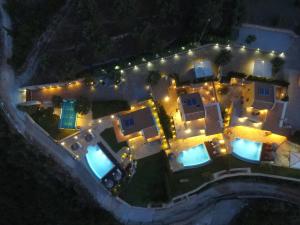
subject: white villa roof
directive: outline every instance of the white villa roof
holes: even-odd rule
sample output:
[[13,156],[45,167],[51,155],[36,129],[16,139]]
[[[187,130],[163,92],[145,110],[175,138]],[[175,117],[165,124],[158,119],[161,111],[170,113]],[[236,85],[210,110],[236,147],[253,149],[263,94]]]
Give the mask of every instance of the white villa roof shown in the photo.
[[205,77],[212,76],[213,74],[211,62],[206,60],[207,61],[203,61],[197,62],[194,64],[195,74],[196,78],[200,78]]
[[290,155],[290,167],[293,168],[300,169],[300,153],[295,152],[291,152]]

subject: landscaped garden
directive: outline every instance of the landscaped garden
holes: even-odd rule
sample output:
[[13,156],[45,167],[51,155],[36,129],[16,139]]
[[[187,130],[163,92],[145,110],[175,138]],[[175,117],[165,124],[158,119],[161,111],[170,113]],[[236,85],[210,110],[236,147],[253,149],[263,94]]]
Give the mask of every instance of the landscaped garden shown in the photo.
[[115,133],[113,126],[112,128],[108,128],[104,130],[101,134],[101,137],[104,139],[114,152],[116,152],[116,153],[124,147],[128,147],[128,145],[126,141],[122,142],[118,142]]
[[167,202],[170,198],[170,186],[168,182],[168,178],[170,174],[168,166],[168,161],[164,152],[161,152],[156,154],[149,157],[138,160],[137,165],[136,172],[132,178],[128,181],[125,181],[121,187],[120,194],[121,198],[128,202],[130,204],[142,206],[147,206],[148,203],[158,203]]
[[224,170],[227,170],[235,168],[251,168],[252,173],[263,173],[296,178],[300,178],[300,174],[298,170],[274,166],[267,164],[253,164],[242,161],[230,155],[215,158],[210,164],[201,167],[188,169],[173,173],[169,170],[169,163],[164,153],[161,152],[157,154],[138,161],[136,174],[133,177],[128,183],[124,183],[121,188],[121,198],[133,205],[144,206],[148,203],[159,203],[166,202],[172,198],[195,189],[207,182],[212,181],[214,173]]
[[114,100],[110,101],[93,101],[92,104],[92,109],[93,119],[95,119],[109,115],[122,111],[125,111],[130,109],[130,108],[129,104],[125,101],[119,100]]

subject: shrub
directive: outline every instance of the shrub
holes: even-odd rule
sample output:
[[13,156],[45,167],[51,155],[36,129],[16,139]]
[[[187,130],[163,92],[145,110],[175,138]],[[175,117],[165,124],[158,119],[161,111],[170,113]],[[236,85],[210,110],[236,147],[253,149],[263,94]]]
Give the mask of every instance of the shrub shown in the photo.
[[88,98],[84,97],[85,96],[80,96],[75,103],[75,104],[74,108],[77,113],[82,114],[83,114],[83,115],[88,113],[89,112],[91,108],[91,104]]
[[246,43],[249,45],[254,42],[256,41],[256,36],[254,35],[248,35],[245,40],[245,44]]
[[222,50],[221,50],[219,54],[216,57],[214,61],[215,64],[219,66],[223,66],[227,64],[231,61],[232,55],[230,51],[224,49]]
[[158,71],[149,71],[149,73],[147,79],[147,83],[151,85],[152,86],[157,84],[161,78],[160,72]]
[[272,66],[272,71],[273,75],[279,72],[284,64],[285,62],[282,58],[278,57],[276,57],[271,60]]
[[60,107],[63,100],[63,98],[61,96],[55,95],[53,96],[52,97],[52,102],[54,106],[55,107]]

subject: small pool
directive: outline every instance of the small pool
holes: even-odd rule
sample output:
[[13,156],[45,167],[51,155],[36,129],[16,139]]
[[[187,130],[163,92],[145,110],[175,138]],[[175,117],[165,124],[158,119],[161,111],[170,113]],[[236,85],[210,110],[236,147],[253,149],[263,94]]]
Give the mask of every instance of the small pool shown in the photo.
[[100,148],[98,145],[92,146],[94,145],[89,145],[87,148],[88,153],[86,154],[86,158],[89,166],[95,175],[100,179],[101,179],[115,167],[115,166],[111,160],[105,154]]
[[201,165],[206,163],[210,161],[210,157],[206,148],[204,144],[200,144],[202,145],[199,145],[183,151],[179,153],[178,158],[177,156],[177,161],[183,165],[184,167],[188,167]]
[[232,150],[233,155],[238,156],[236,157],[250,161],[259,162],[260,160],[261,155],[262,147],[263,144],[259,142],[249,141],[251,140],[241,139],[238,138],[231,142]]
[[64,129],[75,129],[76,127],[76,115],[77,115],[74,108],[75,102],[76,101],[68,100],[63,100],[62,106],[61,108],[61,112],[59,124],[59,128]]

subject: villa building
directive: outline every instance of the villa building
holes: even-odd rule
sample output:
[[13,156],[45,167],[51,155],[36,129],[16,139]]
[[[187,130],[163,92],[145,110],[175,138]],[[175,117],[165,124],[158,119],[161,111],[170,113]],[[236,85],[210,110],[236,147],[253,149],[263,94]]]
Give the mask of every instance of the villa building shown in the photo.
[[127,112],[123,112],[119,113],[118,117],[115,121],[115,131],[117,135],[118,140],[121,141],[128,140],[136,137],[143,136],[146,141],[149,142],[160,139],[160,135],[150,108],[148,107],[145,107],[135,110]]

